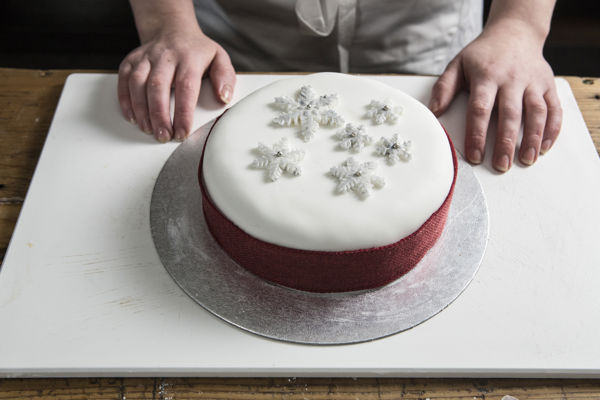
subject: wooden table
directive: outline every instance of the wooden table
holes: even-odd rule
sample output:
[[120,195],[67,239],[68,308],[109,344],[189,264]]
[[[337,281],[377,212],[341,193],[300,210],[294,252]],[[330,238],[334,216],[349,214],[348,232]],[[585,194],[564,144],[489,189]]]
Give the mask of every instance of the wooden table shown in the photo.
[[[600,399],[600,380],[486,379],[303,379],[267,378],[245,379],[186,378],[158,378],[124,379],[0,379],[0,399],[225,399],[475,399],[499,399],[508,394],[524,399]],[[87,71],[63,70],[42,71],[0,68],[0,261],[4,256],[54,113],[66,77],[71,73]],[[600,78],[567,77],[597,148],[600,155]]]

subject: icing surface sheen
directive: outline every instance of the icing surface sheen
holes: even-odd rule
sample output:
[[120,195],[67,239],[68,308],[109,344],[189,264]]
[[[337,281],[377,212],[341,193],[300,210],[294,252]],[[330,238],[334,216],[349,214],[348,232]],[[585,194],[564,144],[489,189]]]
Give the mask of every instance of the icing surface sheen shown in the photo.
[[[245,232],[261,240],[286,247],[308,250],[332,251],[353,250],[381,246],[396,242],[417,230],[443,203],[451,187],[453,176],[452,154],[445,132],[433,114],[418,101],[398,90],[373,80],[335,73],[319,73],[277,81],[256,91],[234,105],[215,124],[206,144],[203,168],[203,175],[206,188],[214,203],[224,215]],[[272,106],[276,96],[294,97],[303,85],[311,85],[318,95],[338,94],[337,104],[332,107],[345,119],[345,123],[363,124],[375,144],[382,137],[390,138],[397,133],[401,141],[410,140],[412,157],[408,162],[401,161],[391,165],[376,153],[374,144],[366,146],[358,154],[340,149],[335,134],[345,126],[318,128],[314,137],[307,143],[299,136],[299,126],[281,127],[271,123],[279,112]],[[359,162],[377,162],[375,173],[385,179],[385,187],[375,190],[364,200],[352,192],[341,194],[336,193],[337,181],[329,173],[331,167],[337,166],[350,157]],[[305,156],[300,164],[302,171],[300,176],[284,174],[274,183],[266,177],[265,170],[252,168],[259,142],[271,147],[283,137],[287,137],[292,149],[304,150]],[[366,115],[370,100],[387,100],[404,110],[394,123],[375,124]]]

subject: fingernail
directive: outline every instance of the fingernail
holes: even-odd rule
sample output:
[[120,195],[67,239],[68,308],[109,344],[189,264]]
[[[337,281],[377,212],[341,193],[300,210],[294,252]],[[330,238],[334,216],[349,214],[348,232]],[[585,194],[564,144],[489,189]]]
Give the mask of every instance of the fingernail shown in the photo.
[[183,141],[186,139],[187,135],[184,129],[178,129],[175,131],[174,140],[182,142]]
[[220,98],[223,103],[229,103],[231,100],[233,91],[231,86],[229,84],[225,84],[221,89],[220,94]]
[[435,114],[436,114],[439,108],[439,102],[436,98],[432,98],[430,101],[429,106],[430,111]]
[[128,119],[130,123],[135,124],[136,124],[136,121],[134,116],[132,112],[130,110],[128,113]]
[[541,153],[543,154],[547,152],[550,148],[552,145],[552,141],[549,139],[547,139],[543,141],[541,147]]
[[151,130],[150,125],[147,121],[142,121],[142,125],[141,127],[142,131],[148,134],[151,134]]
[[530,148],[526,149],[521,160],[524,164],[528,165],[532,165],[534,163],[535,155],[535,148],[533,147],[528,147]]
[[476,149],[471,149],[468,154],[469,161],[474,164],[478,164],[481,163],[482,159],[482,154],[480,150]]
[[157,139],[162,143],[169,141],[170,137],[169,132],[165,129],[160,127],[157,133]]
[[495,166],[498,171],[504,172],[508,171],[509,167],[509,158],[507,155],[503,155],[498,158],[497,158]]

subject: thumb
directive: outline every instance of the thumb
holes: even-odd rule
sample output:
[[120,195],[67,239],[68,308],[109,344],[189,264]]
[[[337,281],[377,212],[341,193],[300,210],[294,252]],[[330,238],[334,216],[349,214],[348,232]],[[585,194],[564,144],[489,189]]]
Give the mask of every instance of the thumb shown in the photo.
[[218,47],[211,65],[209,74],[215,94],[215,97],[224,103],[229,103],[232,98],[236,80],[236,74],[229,57],[225,50],[219,46]]
[[459,59],[456,58],[450,62],[441,76],[437,80],[432,89],[431,98],[429,104],[429,109],[438,117],[446,111],[454,98],[462,88],[464,79],[461,64]]

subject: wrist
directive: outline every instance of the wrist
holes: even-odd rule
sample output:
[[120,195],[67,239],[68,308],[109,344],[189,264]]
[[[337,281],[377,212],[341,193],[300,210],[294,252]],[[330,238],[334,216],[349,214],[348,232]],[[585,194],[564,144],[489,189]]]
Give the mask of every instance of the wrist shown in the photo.
[[154,20],[153,18],[146,20],[141,24],[138,25],[138,31],[141,43],[143,44],[160,37],[183,35],[189,35],[202,32],[201,31],[195,19],[191,20],[184,16],[173,15],[168,17],[163,15],[160,19]]
[[502,36],[507,36],[508,39],[515,39],[519,41],[527,41],[537,46],[541,50],[546,39],[549,33],[553,9],[556,0],[493,0],[485,28],[483,33],[498,33]]
[[136,27],[142,44],[161,36],[168,36],[180,34],[192,34],[201,32],[197,22],[194,9],[191,1],[184,1],[172,2],[160,0],[130,0],[135,19]]
[[549,28],[542,25],[538,26],[533,25],[530,20],[529,22],[517,17],[506,17],[496,20],[488,20],[481,35],[484,36],[494,36],[509,41],[528,42],[541,51],[549,32]]

